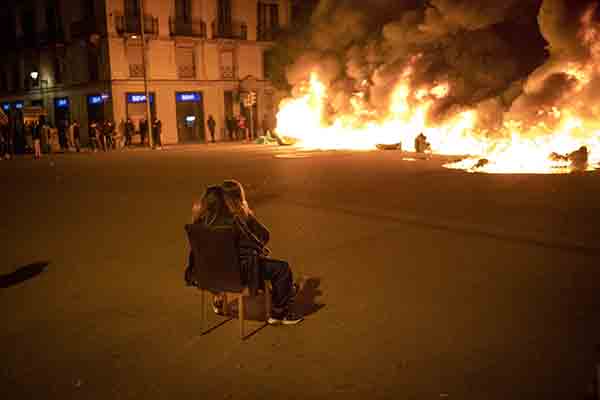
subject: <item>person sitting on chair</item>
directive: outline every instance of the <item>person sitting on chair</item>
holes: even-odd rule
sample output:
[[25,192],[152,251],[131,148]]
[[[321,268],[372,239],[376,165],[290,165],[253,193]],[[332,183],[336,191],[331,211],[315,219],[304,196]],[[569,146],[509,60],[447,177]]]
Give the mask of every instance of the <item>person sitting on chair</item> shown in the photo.
[[[203,224],[206,226],[213,226],[219,218],[222,226],[223,222],[225,210],[222,187],[218,186],[209,186],[205,191],[200,201],[194,202],[192,206],[192,224]],[[188,286],[196,286],[198,282],[194,282],[193,277],[194,258],[193,251],[190,249],[188,260],[188,265],[185,271],[185,281]]]
[[272,287],[272,309],[267,323],[274,325],[281,324],[290,325],[300,323],[304,318],[295,315],[290,309],[298,287],[293,283],[293,275],[288,262],[267,257],[270,252],[266,246],[270,236],[268,229],[259,222],[247,203],[243,187],[237,180],[226,180],[222,185],[225,207],[233,218],[234,226],[240,230],[240,263],[243,281],[251,288],[259,286],[265,280],[270,280]]

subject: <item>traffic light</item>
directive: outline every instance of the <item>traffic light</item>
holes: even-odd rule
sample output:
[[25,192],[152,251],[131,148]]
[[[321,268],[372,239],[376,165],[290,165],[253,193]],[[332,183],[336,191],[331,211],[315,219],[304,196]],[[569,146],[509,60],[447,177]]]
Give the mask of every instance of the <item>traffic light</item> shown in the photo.
[[249,95],[249,103],[252,105],[256,104],[257,97],[256,92],[252,91]]

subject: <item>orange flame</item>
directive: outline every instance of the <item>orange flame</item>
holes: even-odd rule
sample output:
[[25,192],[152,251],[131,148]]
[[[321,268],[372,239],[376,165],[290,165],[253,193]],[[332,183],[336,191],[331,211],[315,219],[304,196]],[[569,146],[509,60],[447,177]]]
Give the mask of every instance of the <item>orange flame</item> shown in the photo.
[[[436,82],[427,87],[412,88],[411,78],[415,57],[408,63],[391,95],[389,108],[384,116],[369,109],[362,92],[355,93],[350,102],[353,111],[335,116],[332,120],[326,121],[327,104],[329,100],[326,86],[320,80],[316,73],[310,74],[310,80],[298,88],[300,95],[284,100],[279,107],[276,130],[280,135],[295,138],[299,147],[311,149],[338,149],[371,150],[378,144],[402,143],[403,150],[414,150],[414,140],[419,133],[424,133],[434,153],[450,155],[472,156],[460,162],[446,165],[445,167],[493,173],[559,173],[571,171],[571,165],[566,157],[549,157],[553,153],[565,155],[585,145],[589,151],[588,168],[594,169],[600,162],[600,121],[584,117],[584,101],[577,97],[595,77],[600,75],[600,33],[591,23],[591,12],[584,14],[582,36],[590,51],[590,58],[586,63],[566,62],[560,70],[576,81],[573,97],[565,104],[539,110],[538,115],[542,121],[531,127],[520,121],[511,120],[504,123],[503,128],[492,134],[477,128],[478,118],[476,109],[463,109],[441,123],[432,123],[427,120],[428,113],[436,103],[449,95],[452,89],[447,82]],[[550,126],[542,120],[551,121]]]

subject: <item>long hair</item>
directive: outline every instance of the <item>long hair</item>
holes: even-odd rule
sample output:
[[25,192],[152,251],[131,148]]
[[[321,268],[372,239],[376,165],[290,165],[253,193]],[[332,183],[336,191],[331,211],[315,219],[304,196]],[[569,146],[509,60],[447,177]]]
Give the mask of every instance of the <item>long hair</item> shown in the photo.
[[232,216],[238,218],[243,222],[247,222],[248,218],[252,213],[252,212],[247,203],[243,186],[237,180],[225,180],[222,185],[224,201],[225,205]]
[[224,208],[223,189],[219,186],[210,186],[205,191],[201,199],[193,203],[192,208],[192,223],[203,223],[206,225],[212,225],[219,215],[223,212]]

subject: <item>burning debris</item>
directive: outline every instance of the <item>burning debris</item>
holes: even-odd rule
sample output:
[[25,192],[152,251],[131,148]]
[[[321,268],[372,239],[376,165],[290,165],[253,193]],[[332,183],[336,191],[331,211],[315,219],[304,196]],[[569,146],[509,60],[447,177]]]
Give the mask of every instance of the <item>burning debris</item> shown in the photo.
[[399,141],[399,143],[387,144],[377,144],[376,147],[377,149],[382,150],[395,150],[402,151],[402,145]]
[[475,3],[467,0],[375,0],[366,8],[361,0],[322,0],[317,9],[305,40],[296,40],[299,57],[287,69],[288,82],[293,85],[292,96],[280,103],[277,131],[280,135],[296,138],[301,147],[328,149],[399,149],[454,155],[472,154],[479,156],[448,167],[465,169],[479,164],[478,169],[487,172],[552,172],[566,161],[547,158],[550,153],[565,154],[565,150],[586,146],[589,165],[595,166],[600,159],[600,106],[596,106],[600,85],[600,27],[596,2],[591,0],[485,0]]
[[586,146],[582,146],[577,150],[572,152],[564,155],[555,152],[551,153],[550,158],[552,161],[563,162],[569,162],[573,170],[578,171],[585,171],[588,167],[588,150]]

